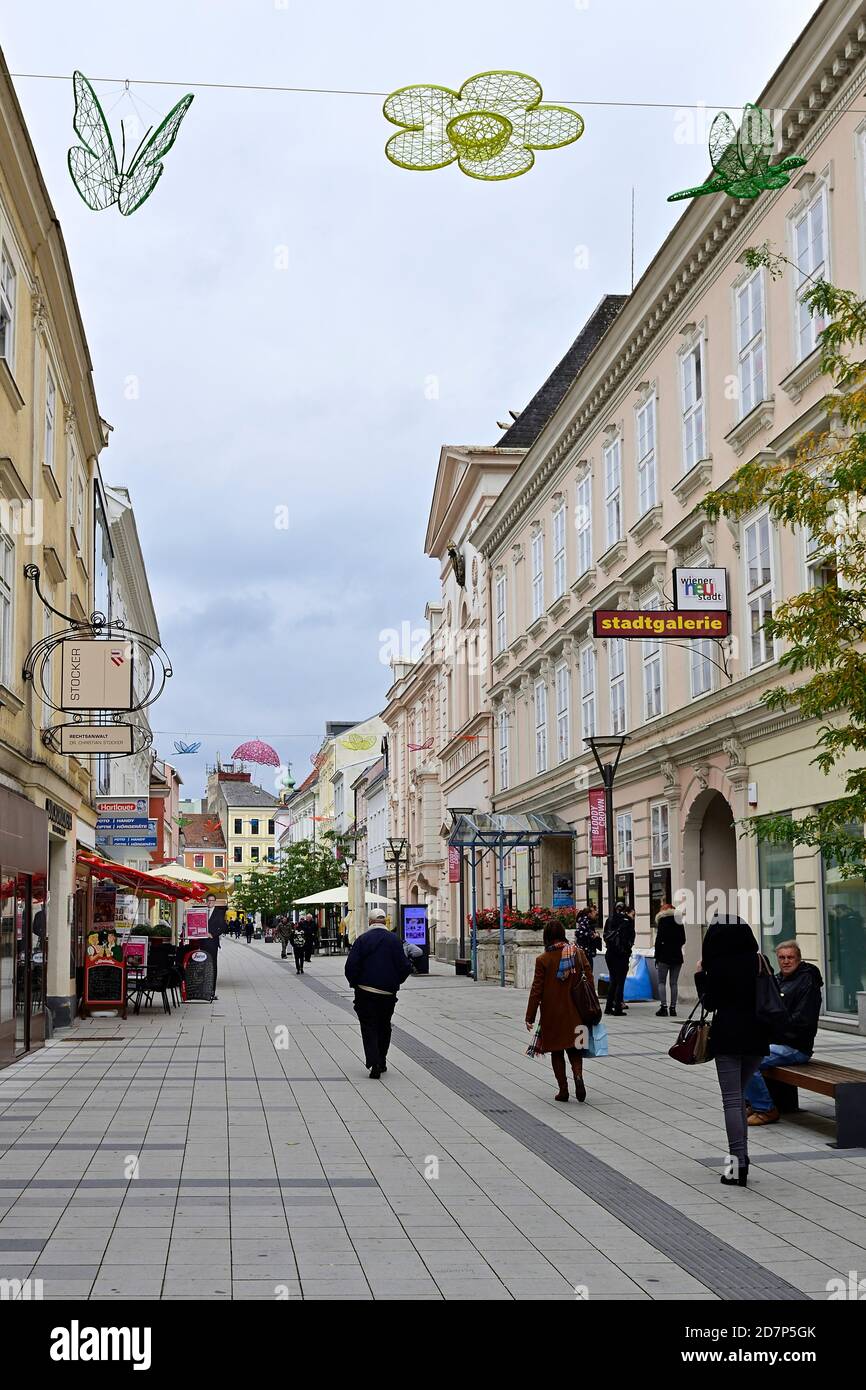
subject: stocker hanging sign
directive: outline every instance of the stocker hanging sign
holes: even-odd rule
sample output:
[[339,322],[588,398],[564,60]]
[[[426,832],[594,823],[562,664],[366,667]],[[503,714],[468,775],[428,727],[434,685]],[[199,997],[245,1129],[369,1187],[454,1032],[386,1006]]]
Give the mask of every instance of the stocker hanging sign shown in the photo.
[[93,639],[71,639],[62,643],[61,678],[61,709],[70,712],[85,710],[107,710],[128,711],[134,708],[133,662],[132,645],[127,639]]

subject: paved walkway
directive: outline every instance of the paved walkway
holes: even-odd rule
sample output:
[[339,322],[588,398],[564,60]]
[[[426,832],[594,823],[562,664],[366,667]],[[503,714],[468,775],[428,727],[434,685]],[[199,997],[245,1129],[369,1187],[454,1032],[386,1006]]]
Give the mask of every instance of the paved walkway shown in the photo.
[[[457,978],[443,968],[409,981],[401,993],[387,1075],[378,1083],[367,1078],[341,959],[315,958],[302,979],[274,946],[228,942],[220,953],[219,1000],[131,1018],[81,1021],[42,1051],[0,1073],[0,1278],[41,1279],[45,1298],[571,1299],[826,1299],[828,1280],[866,1269],[866,1151],[835,1151],[831,1104],[811,1095],[801,1115],[752,1133],[752,1171],[749,1191],[724,1188],[717,1182],[726,1147],[714,1068],[682,1068],[666,1056],[677,1022],[654,1018],[655,1005],[633,1005],[627,1019],[611,1019],[611,1057],[586,1063],[588,1102],[556,1105],[549,1061],[526,1058],[525,995]],[[866,1039],[822,1031],[816,1055],[866,1067]]]

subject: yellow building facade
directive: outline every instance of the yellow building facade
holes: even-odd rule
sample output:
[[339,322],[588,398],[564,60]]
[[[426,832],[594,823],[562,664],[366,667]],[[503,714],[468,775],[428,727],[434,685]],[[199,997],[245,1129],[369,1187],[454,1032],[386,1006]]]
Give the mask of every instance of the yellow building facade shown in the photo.
[[[82,762],[47,750],[39,733],[52,716],[41,695],[24,676],[25,657],[34,644],[63,625],[39,600],[24,566],[38,565],[42,594],[61,612],[83,620],[100,604],[94,520],[102,504],[98,457],[108,438],[94,395],[91,362],[64,242],[5,64],[0,59],[0,877],[0,1065],[41,1042],[46,1032],[46,1008],[55,1023],[67,1022],[75,1007],[75,843],[95,844],[95,813],[91,805],[91,769]],[[49,669],[46,677],[56,695],[59,669]]]

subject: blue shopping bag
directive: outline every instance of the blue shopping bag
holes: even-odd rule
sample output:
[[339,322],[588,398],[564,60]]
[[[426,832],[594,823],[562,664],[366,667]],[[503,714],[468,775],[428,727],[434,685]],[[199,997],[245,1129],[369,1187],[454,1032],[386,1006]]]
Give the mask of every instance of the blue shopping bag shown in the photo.
[[589,1030],[589,1035],[587,1045],[582,1054],[588,1057],[601,1057],[609,1055],[609,1048],[608,1033],[603,1019]]

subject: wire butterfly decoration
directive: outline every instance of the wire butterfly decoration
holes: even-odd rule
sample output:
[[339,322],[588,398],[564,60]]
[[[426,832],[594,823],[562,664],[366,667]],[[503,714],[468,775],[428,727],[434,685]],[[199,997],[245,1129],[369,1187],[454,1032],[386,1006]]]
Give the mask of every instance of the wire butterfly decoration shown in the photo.
[[722,192],[743,199],[753,199],[765,190],[783,188],[789,183],[789,172],[807,162],[804,157],[792,155],[786,157],[777,164],[770,163],[774,147],[773,125],[767,113],[752,103],[744,107],[742,122],[738,130],[726,112],[718,112],[711,125],[708,144],[713,172],[702,185],[669,195],[668,202]]
[[181,740],[174,741],[174,748],[178,754],[194,754],[201,748],[201,742],[186,743]]
[[72,75],[75,99],[74,130],[83,143],[68,150],[69,172],[79,194],[91,210],[101,211],[116,203],[122,215],[130,215],[151,195],[164,171],[163,160],[173,145],[184,117],[193,100],[193,94],[187,94],[173,108],[153,133],[149,128],[126,167],[126,143],[124,126],[121,120],[122,148],[120,166],[105,114],[90,82],[79,70]]

